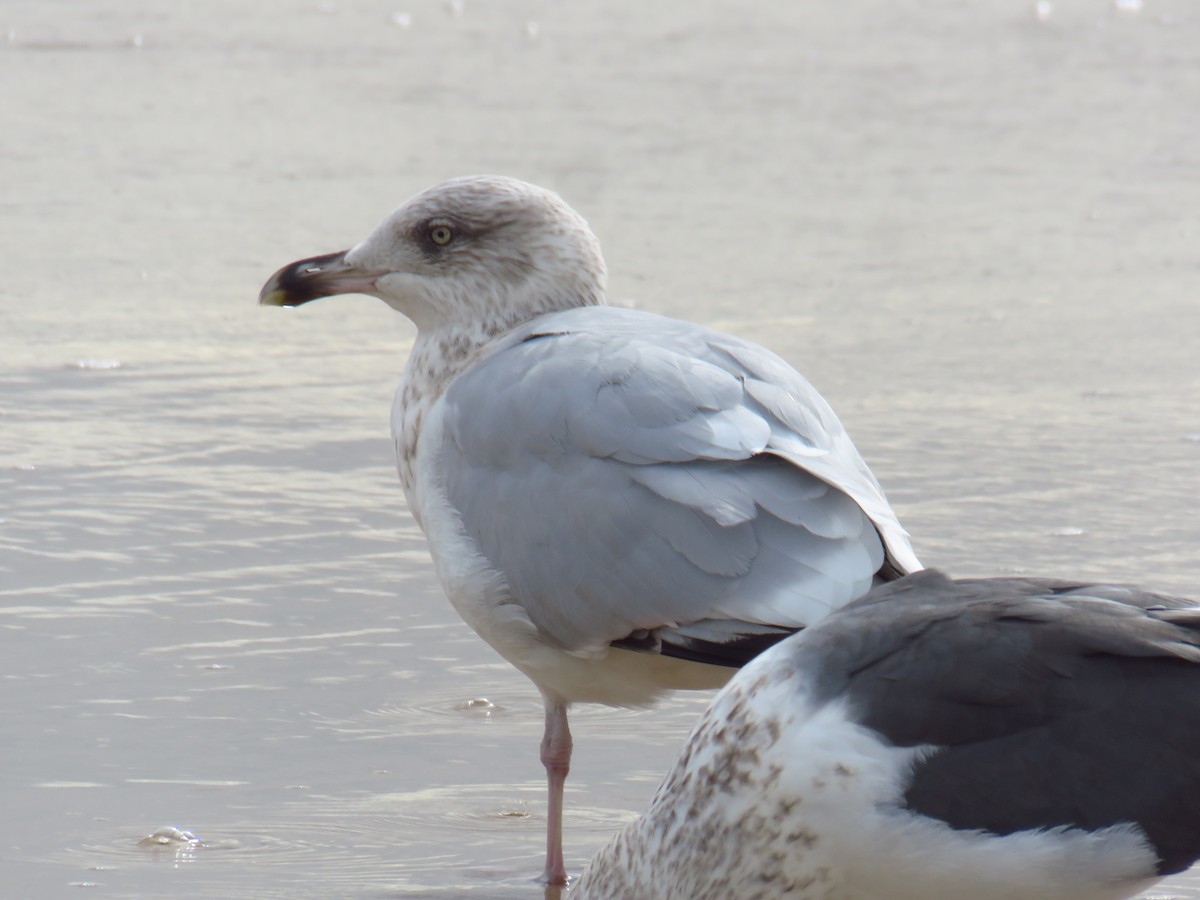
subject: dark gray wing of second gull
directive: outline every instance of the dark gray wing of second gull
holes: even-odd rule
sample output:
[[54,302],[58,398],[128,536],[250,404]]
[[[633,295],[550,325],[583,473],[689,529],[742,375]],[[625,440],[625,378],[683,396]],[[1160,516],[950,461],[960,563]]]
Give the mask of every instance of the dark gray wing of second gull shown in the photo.
[[929,571],[883,586],[841,613],[831,629],[814,628],[808,636],[802,676],[818,687],[818,695],[846,697],[859,720],[897,746],[931,746],[938,749],[916,766],[903,799],[910,810],[962,829],[981,829],[996,834],[1062,826],[1092,830],[1131,821],[1145,831],[1159,858],[1158,875],[1183,871],[1200,855],[1200,609],[1191,601],[1121,586],[1090,585],[1042,579],[950,579]]
[[701,326],[631,310],[584,308],[547,315],[515,330],[491,354],[454,381],[445,394],[444,438],[439,450],[448,496],[472,536],[542,634],[567,650],[595,651],[610,643],[718,664],[739,665],[773,642],[855,598],[880,579],[921,567],[881,490],[825,400],[789,366],[763,348]]

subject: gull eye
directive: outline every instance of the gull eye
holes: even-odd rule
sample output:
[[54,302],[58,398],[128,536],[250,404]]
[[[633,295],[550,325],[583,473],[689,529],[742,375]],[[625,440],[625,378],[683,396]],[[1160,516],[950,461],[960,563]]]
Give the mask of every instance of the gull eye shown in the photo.
[[430,226],[429,231],[430,240],[436,245],[440,246],[444,246],[450,243],[454,236],[452,229],[447,224],[435,224]]

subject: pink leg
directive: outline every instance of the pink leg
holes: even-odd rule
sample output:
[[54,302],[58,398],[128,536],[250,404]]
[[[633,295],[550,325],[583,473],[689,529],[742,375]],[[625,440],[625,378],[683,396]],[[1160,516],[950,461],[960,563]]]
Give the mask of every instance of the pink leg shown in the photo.
[[546,698],[545,734],[541,745],[541,760],[547,772],[548,789],[547,844],[546,864],[542,879],[552,885],[566,884],[568,880],[563,857],[562,832],[562,821],[564,786],[569,769],[572,750],[572,740],[568,725],[566,704],[560,700]]

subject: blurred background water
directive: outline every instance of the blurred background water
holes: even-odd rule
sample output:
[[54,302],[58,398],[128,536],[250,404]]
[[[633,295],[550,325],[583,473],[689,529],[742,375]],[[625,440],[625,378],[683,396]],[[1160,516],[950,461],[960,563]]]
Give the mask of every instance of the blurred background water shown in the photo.
[[[1200,227],[1200,10],[1189,0],[864,0],[851,4],[386,0],[196,0],[6,0],[0,14],[0,504],[0,895],[26,897],[542,897],[543,774],[536,758],[542,712],[535,689],[462,626],[443,599],[395,478],[387,425],[390,396],[414,332],[399,316],[365,297],[328,301],[289,315],[254,307],[259,285],[281,263],[352,244],[407,195],[455,174],[501,171],[557,189],[588,218],[606,246],[614,299],[738,332],[785,355],[827,395],[886,488],[924,561],[959,574],[1033,573],[1130,581],[1195,596],[1200,494]],[[580,708],[566,820],[568,866],[575,870],[647,801],[706,698],[693,695],[645,712]],[[1200,899],[1200,876],[1182,876],[1158,893]],[[169,825],[187,835],[146,837]]]

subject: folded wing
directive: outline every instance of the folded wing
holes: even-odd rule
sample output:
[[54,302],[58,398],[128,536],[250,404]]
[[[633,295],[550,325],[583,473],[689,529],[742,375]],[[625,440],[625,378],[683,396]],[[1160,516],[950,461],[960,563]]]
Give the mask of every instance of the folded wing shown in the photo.
[[623,639],[629,646],[733,664],[866,592],[878,579],[920,567],[881,490],[828,405],[798,373],[764,349],[700,326],[629,310],[590,308],[549,315],[524,326],[454,382],[443,397],[443,443],[439,451],[446,492],[466,528],[548,642],[586,654]]

